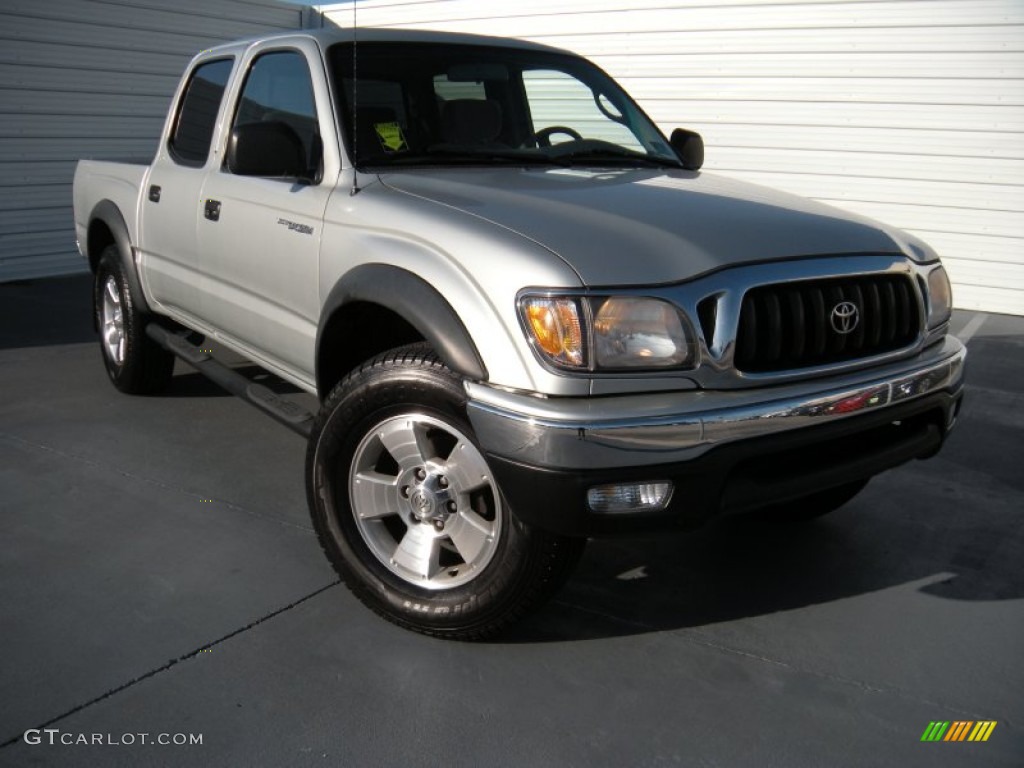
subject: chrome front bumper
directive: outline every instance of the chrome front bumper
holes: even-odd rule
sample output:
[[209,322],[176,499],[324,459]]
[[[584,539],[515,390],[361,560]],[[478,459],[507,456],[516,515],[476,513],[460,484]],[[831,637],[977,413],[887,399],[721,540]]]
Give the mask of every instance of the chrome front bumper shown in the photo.
[[[932,346],[914,359],[849,375],[780,386],[727,391],[692,391],[595,398],[538,398],[471,383],[465,385],[469,396],[468,415],[486,453],[533,466],[568,470],[636,467],[691,461],[720,445],[849,419],[941,392],[956,394],[962,387],[966,350],[958,340],[948,336],[943,343]],[[946,430],[952,427],[956,412],[951,412]]]

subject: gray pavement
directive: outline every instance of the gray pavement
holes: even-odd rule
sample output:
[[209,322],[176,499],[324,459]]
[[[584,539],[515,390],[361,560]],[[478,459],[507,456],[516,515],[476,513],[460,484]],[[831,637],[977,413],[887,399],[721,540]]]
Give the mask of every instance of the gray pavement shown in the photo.
[[[123,397],[106,380],[89,322],[89,278],[75,277],[0,286],[0,765],[165,766],[650,766],[1024,766],[1024,318],[957,312],[953,329],[970,336],[968,396],[959,427],[939,457],[889,471],[843,510],[802,527],[769,525],[755,517],[726,519],[692,534],[592,542],[577,573],[552,604],[500,642],[473,645],[432,640],[397,629],[368,612],[341,587],[314,540],[304,503],[303,440],[181,366],[169,392],[152,398]],[[920,743],[926,725],[935,720],[997,721],[987,743]],[[201,745],[142,744],[165,734],[201,735]],[[40,744],[25,743],[28,729],[39,729]]]

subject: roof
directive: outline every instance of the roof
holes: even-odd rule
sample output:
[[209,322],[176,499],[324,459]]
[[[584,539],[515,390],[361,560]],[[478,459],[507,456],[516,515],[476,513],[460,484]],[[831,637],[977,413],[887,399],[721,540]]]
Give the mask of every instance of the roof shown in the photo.
[[303,38],[315,40],[324,49],[336,43],[357,42],[402,42],[433,43],[441,45],[483,45],[552,52],[567,53],[564,50],[528,41],[518,39],[431,30],[411,29],[359,28],[355,30],[332,25],[320,29],[287,31],[246,38],[213,47],[202,53],[219,53],[236,52],[254,43],[277,39],[285,40]]

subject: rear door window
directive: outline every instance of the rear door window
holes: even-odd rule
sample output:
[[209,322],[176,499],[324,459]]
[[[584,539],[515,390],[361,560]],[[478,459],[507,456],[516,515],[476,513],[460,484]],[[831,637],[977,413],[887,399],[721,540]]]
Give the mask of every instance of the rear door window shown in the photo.
[[233,63],[233,59],[219,59],[201,64],[195,68],[183,94],[169,144],[172,157],[180,164],[197,167],[203,166],[208,156],[218,113]]

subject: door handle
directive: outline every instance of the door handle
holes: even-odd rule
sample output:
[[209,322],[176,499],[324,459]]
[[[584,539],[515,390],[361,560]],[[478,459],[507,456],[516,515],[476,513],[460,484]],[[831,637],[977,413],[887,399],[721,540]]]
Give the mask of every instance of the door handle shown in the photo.
[[221,205],[220,201],[209,199],[205,200],[204,213],[205,218],[212,221],[218,221],[220,213]]
[[151,202],[158,203],[160,202],[161,192],[161,187],[157,185],[151,185],[148,192],[148,198]]

